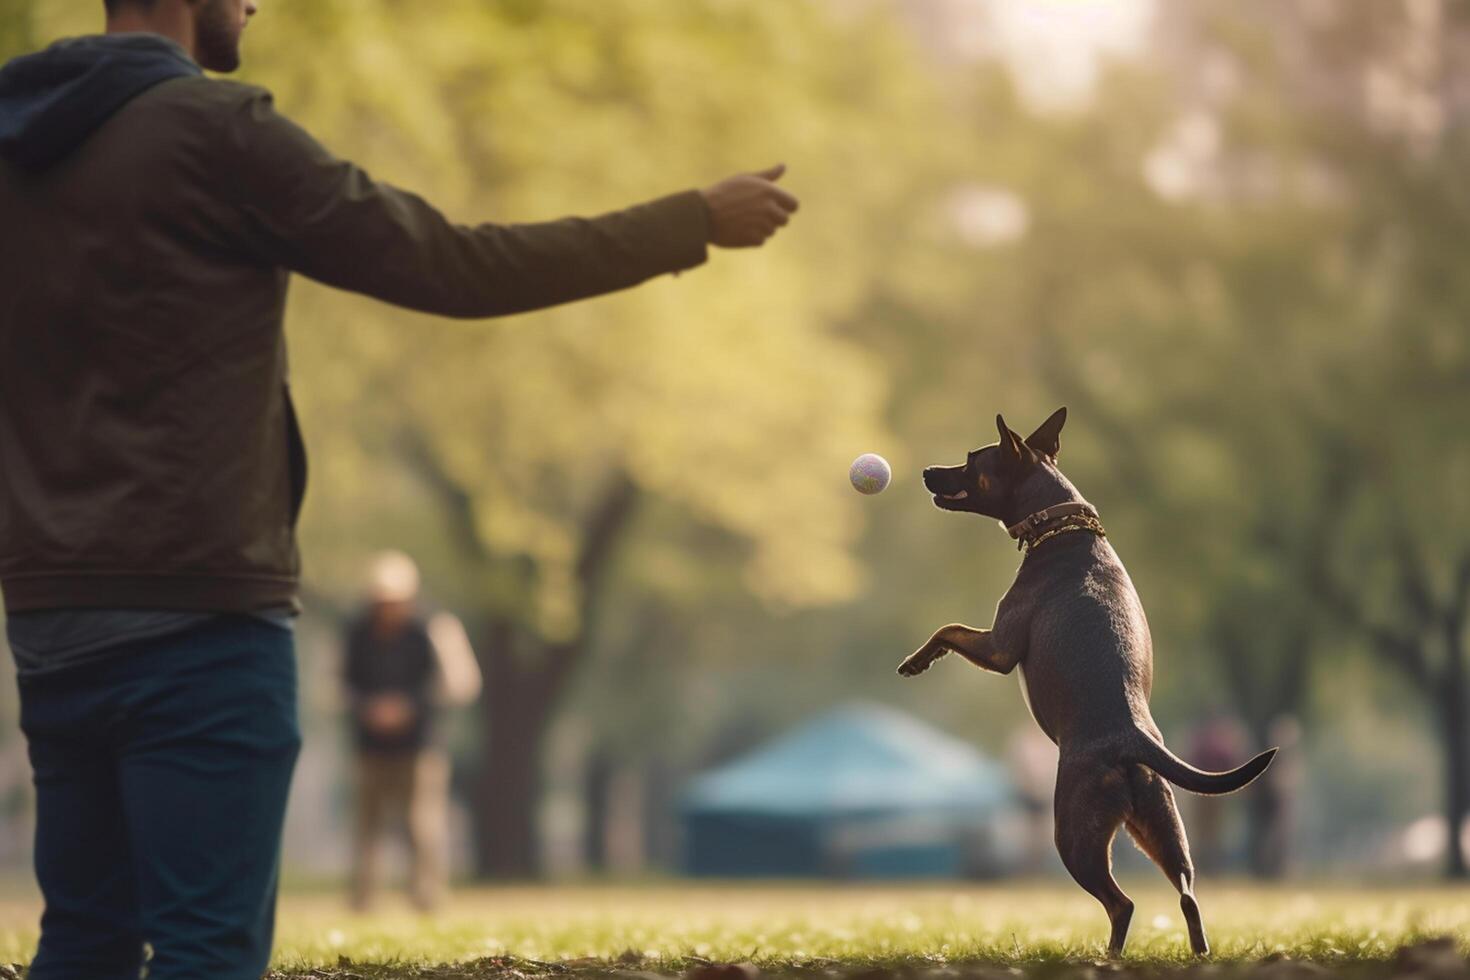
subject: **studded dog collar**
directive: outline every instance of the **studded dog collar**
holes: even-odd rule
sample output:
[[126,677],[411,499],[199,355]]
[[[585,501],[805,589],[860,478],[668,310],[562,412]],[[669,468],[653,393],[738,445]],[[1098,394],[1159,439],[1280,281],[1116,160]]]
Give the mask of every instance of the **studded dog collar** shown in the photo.
[[1031,514],[1018,523],[1007,527],[1008,534],[1018,542],[1018,549],[1032,549],[1055,536],[1073,531],[1086,531],[1106,538],[1106,533],[1098,518],[1096,509],[1085,502],[1077,501],[1056,505]]

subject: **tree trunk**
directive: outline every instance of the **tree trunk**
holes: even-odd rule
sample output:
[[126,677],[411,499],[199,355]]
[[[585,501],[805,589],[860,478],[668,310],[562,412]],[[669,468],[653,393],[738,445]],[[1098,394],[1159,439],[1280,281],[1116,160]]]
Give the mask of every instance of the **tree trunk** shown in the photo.
[[597,748],[589,755],[583,780],[585,808],[583,851],[587,869],[597,873],[605,872],[608,867],[608,848],[610,817],[610,805],[614,768],[611,757],[601,748]]
[[1440,691],[1439,713],[1444,747],[1445,777],[1445,815],[1447,823],[1446,877],[1459,880],[1469,877],[1461,835],[1461,830],[1470,807],[1470,725],[1467,713],[1466,669],[1463,637],[1458,629],[1453,629],[1447,639],[1447,656]]
[[[1209,648],[1215,652],[1237,713],[1246,724],[1255,752],[1271,745],[1277,721],[1299,714],[1306,697],[1312,654],[1310,621],[1304,617],[1285,624],[1256,625],[1245,614],[1248,610],[1224,604],[1211,631]],[[1291,789],[1279,779],[1280,760],[1250,787],[1244,797],[1247,837],[1247,859],[1251,875],[1264,879],[1284,878],[1289,862],[1289,829],[1287,825]]]
[[[477,780],[474,818],[477,874],[481,877],[529,879],[540,873],[540,845],[536,818],[541,801],[543,752],[556,708],[569,680],[589,650],[594,619],[612,555],[630,525],[638,497],[635,486],[621,474],[603,490],[583,529],[575,575],[581,590],[581,624],[576,636],[558,643],[527,639],[507,614],[491,618],[477,646],[484,682],[483,762]],[[472,527],[465,496],[445,480],[440,483],[444,498],[453,504],[451,514],[462,527]],[[432,475],[438,472],[428,456],[419,456],[421,468]],[[491,556],[476,548],[472,554],[487,564]]]
[[539,875],[541,853],[537,819],[542,787],[542,762],[546,740],[570,662],[575,658],[576,648],[557,647],[535,650],[532,656],[523,656],[515,627],[508,619],[494,621],[478,647],[484,678],[481,767],[476,780],[474,827],[477,872],[480,877],[524,880]]
[[541,760],[553,704],[537,693],[538,685],[516,666],[512,652],[504,650],[486,657],[495,667],[487,672],[484,700],[484,747],[476,794],[475,831],[478,873],[481,877],[519,879],[534,878],[540,870],[540,843],[536,819],[542,787]]
[[[1281,824],[1285,802],[1282,798],[1280,787],[1272,772],[1268,771],[1251,785],[1246,801],[1247,833],[1247,858],[1251,875],[1257,878],[1271,880],[1285,877],[1285,854],[1281,844],[1282,829]],[[1252,718],[1249,727],[1252,739],[1252,752],[1270,744],[1270,725],[1267,719]]]
[[477,778],[475,828],[478,876],[505,879],[533,878],[539,876],[541,852],[537,821],[543,782],[541,768],[546,740],[560,699],[572,671],[586,652],[586,639],[572,643],[552,645],[529,641],[534,648],[528,656],[519,651],[514,627],[504,622],[491,629],[491,639],[480,647],[485,679],[482,768]]

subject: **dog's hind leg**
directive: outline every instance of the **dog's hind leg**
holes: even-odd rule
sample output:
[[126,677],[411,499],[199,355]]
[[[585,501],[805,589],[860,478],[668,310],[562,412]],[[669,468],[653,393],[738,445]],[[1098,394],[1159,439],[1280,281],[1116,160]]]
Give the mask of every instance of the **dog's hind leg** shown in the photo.
[[1180,906],[1187,924],[1192,950],[1197,955],[1208,955],[1209,947],[1194,889],[1194,871],[1184,827],[1178,813],[1171,787],[1162,777],[1142,766],[1136,766],[1130,773],[1129,782],[1133,805],[1126,822],[1127,829],[1141,850],[1151,858],[1180,893]]
[[1102,904],[1109,917],[1111,926],[1109,955],[1120,956],[1125,944],[1135,904],[1118,885],[1111,871],[1111,849],[1114,836],[1128,809],[1129,795],[1126,780],[1122,772],[1114,768],[1099,769],[1092,765],[1068,765],[1065,761],[1059,768],[1055,802],[1056,844],[1064,865],[1079,885]]

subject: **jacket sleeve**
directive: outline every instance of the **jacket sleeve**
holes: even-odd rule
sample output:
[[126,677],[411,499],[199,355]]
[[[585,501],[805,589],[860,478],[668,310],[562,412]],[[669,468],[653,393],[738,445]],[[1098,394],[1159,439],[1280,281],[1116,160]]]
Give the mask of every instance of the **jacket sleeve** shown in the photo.
[[519,313],[627,288],[655,276],[697,266],[706,259],[707,213],[701,194],[692,190],[593,218],[570,218],[534,224],[455,225],[419,196],[376,181],[355,164],[336,158],[301,128],[275,111],[269,92],[241,86],[246,94],[227,114],[223,149],[229,190],[240,218],[240,245],[257,258],[330,285],[424,312],[466,318]]

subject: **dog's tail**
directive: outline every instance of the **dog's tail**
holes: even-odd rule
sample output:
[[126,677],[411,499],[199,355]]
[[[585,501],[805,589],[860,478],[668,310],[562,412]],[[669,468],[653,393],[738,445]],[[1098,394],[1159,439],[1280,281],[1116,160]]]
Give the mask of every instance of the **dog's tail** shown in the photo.
[[1180,759],[1153,737],[1138,729],[1133,748],[1136,762],[1143,764],[1179,787],[1194,793],[1206,795],[1220,795],[1234,792],[1248,785],[1267,769],[1279,749],[1274,747],[1260,753],[1238,768],[1224,772],[1208,772],[1197,768]]

